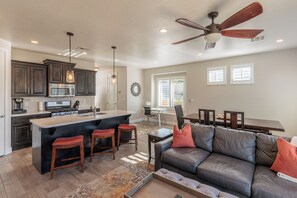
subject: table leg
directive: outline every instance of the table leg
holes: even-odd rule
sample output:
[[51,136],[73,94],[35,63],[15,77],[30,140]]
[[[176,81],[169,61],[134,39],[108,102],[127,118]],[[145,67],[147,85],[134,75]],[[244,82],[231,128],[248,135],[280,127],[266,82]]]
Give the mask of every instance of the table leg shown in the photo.
[[161,121],[160,116],[160,112],[158,112],[158,119],[159,127],[161,127]]
[[151,145],[150,138],[148,135],[148,149],[149,157],[148,161],[150,164],[151,158]]

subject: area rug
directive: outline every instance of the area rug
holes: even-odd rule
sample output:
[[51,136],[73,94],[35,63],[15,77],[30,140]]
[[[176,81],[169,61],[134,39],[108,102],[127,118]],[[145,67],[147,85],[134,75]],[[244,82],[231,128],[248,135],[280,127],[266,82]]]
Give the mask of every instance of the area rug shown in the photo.
[[75,192],[68,195],[64,196],[64,198],[121,198],[127,192],[136,184],[149,174],[154,171],[154,166],[145,162],[140,162],[140,163],[121,166],[113,170],[99,178],[89,183],[78,188]]

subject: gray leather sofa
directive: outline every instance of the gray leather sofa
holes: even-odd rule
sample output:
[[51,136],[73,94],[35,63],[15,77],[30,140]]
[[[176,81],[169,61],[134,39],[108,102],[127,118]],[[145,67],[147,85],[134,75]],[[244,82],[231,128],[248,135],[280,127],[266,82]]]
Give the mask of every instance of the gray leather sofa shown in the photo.
[[155,167],[156,171],[163,168],[176,172],[182,175],[196,180],[202,183],[207,184],[226,192],[230,193],[239,197],[273,198],[288,197],[297,198],[297,184],[278,177],[275,172],[271,171],[270,168],[275,159],[277,153],[276,136],[261,134],[257,134],[249,132],[229,129],[221,127],[217,127],[201,125],[191,124],[192,135],[196,148],[171,148],[172,137],[155,144]]

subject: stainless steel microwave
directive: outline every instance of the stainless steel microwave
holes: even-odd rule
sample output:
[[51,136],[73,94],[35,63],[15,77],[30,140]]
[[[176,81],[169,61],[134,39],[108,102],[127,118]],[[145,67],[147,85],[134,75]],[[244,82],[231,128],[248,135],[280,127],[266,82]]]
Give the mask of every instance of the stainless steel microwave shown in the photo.
[[64,97],[75,96],[75,85],[73,84],[51,84],[50,82],[49,87],[49,97]]

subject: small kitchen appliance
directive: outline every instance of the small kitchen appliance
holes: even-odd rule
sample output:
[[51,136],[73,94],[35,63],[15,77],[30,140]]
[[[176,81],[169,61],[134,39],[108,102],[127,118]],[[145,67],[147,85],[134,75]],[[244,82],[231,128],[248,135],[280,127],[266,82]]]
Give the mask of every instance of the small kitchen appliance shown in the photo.
[[22,98],[13,98],[12,101],[12,114],[18,114],[25,113],[28,111],[24,109],[24,99]]

